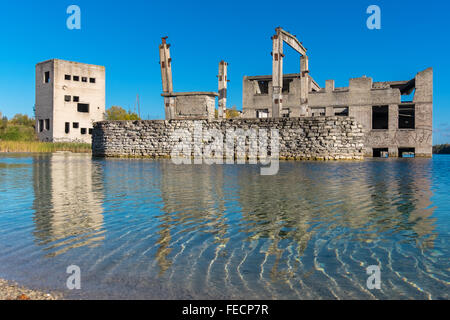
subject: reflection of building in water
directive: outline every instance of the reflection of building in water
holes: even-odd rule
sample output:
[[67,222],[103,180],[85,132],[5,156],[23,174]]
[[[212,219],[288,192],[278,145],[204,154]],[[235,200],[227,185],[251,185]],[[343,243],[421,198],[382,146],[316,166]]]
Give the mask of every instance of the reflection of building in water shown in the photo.
[[170,267],[172,262],[166,258],[171,251],[170,244],[172,240],[171,229],[179,225],[187,229],[181,231],[185,233],[195,229],[201,232],[214,234],[215,241],[217,245],[216,256],[229,240],[227,235],[228,229],[227,220],[225,211],[224,188],[224,179],[223,166],[195,165],[176,165],[168,161],[160,161],[161,178],[160,180],[161,196],[164,203],[162,210],[166,213],[159,218],[162,222],[159,233],[160,237],[158,243],[160,246],[158,250],[156,258],[158,262],[162,273]]
[[57,250],[52,254],[56,255],[75,247],[93,244],[98,241],[103,240],[102,231],[103,218],[102,199],[103,199],[101,174],[89,155],[77,154],[58,154],[34,156],[33,176],[34,180],[34,192],[35,196],[34,205],[35,215],[34,220],[36,229],[35,235],[40,244],[47,244],[57,240],[66,239],[50,247]]
[[[405,241],[416,241],[424,246],[432,245],[435,237],[432,216],[430,178],[426,175],[429,159],[416,159],[408,163],[395,159],[375,164],[368,161],[361,163],[283,163],[278,175],[268,177],[259,175],[258,169],[246,166],[175,165],[167,161],[160,162],[161,175],[160,184],[164,215],[160,216],[159,249],[156,257],[163,273],[171,266],[171,261],[167,258],[171,251],[171,244],[179,241],[180,234],[194,232],[213,232],[219,248],[223,248],[229,240],[229,229],[244,233],[249,241],[265,240],[265,255],[275,257],[271,272],[274,277],[287,271],[278,271],[278,265],[286,262],[286,245],[294,243],[296,258],[302,257],[314,237],[330,239],[334,241],[357,241],[361,243],[369,243],[396,233],[409,235]],[[230,211],[231,206],[238,208],[241,214],[231,217]],[[300,262],[294,259],[291,272],[295,272],[295,268]],[[172,238],[177,232],[177,239]]]
[[284,252],[282,241],[288,239],[296,242],[298,257],[302,256],[314,234],[319,232],[328,238],[331,234],[333,240],[349,237],[353,240],[364,242],[371,242],[383,237],[382,232],[395,233],[405,232],[410,234],[408,241],[415,241],[424,246],[431,246],[435,238],[432,216],[430,178],[426,175],[430,170],[423,167],[430,165],[430,161],[417,159],[408,163],[397,161],[389,161],[381,165],[368,162],[362,164],[285,163],[277,176],[265,177],[245,169],[238,175],[239,193],[243,220],[250,239],[269,239],[271,243],[267,250],[267,254],[275,256],[275,261],[272,271],[274,275]]

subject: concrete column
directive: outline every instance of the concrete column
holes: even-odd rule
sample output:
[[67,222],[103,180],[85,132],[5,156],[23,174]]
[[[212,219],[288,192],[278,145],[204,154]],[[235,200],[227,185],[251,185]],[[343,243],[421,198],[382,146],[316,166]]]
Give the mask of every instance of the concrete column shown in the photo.
[[218,85],[218,91],[219,95],[218,102],[218,118],[221,119],[226,119],[226,112],[227,92],[227,85],[228,81],[227,76],[227,69],[228,63],[224,62],[226,61],[221,61],[219,64]]
[[167,37],[163,37],[165,38],[162,38],[162,43],[159,47],[160,57],[160,63],[162,80],[163,92],[166,93],[172,93],[173,91],[172,74],[171,63],[170,52],[169,47],[170,49],[170,44],[167,44],[166,41]]
[[301,82],[300,87],[300,116],[307,116],[308,110],[308,96],[310,88],[309,65],[309,60],[307,56],[306,55],[302,55],[300,59],[300,78]]
[[390,131],[393,130],[398,130],[398,117],[399,119],[398,105],[396,104],[391,104],[393,105],[389,105],[388,114],[388,127]]
[[170,120],[175,118],[175,104],[176,98],[174,97],[164,97],[165,111],[165,116],[166,120]]
[[272,37],[273,45],[273,49],[272,53],[273,59],[272,84],[273,89],[272,98],[272,117],[277,118],[281,116],[282,104],[283,99],[282,95],[283,81],[283,42],[281,38],[278,33]]

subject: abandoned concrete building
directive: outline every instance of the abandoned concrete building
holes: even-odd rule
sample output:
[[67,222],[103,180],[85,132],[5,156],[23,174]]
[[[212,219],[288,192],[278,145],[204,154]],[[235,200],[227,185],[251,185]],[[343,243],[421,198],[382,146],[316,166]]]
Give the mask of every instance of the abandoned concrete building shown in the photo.
[[103,120],[105,111],[105,67],[56,59],[53,59],[36,64],[36,100],[35,104],[36,126],[37,135],[40,141],[61,142],[80,142],[91,143],[92,128],[94,122]]
[[220,60],[219,67],[218,82],[219,92],[180,92],[176,93],[173,91],[172,70],[172,60],[170,54],[170,44],[166,43],[167,37],[164,37],[159,47],[161,75],[163,88],[162,97],[164,97],[165,115],[166,120],[197,119],[206,119],[210,120],[215,118],[215,98],[219,96],[219,101],[218,118],[225,118],[226,114],[226,106],[227,76],[227,63]]
[[[359,78],[350,79],[348,87],[335,88],[334,80],[327,80],[324,88],[320,87],[309,74],[308,59],[305,48],[294,36],[278,27],[273,38],[273,75],[261,76],[245,76],[243,80],[243,118],[295,117],[351,116],[365,128],[365,156],[417,156],[432,157],[433,72],[432,67],[418,73],[413,79],[402,81],[375,82],[369,77],[364,76]],[[300,73],[283,75],[282,71],[283,61],[283,41],[301,54],[300,63]]]

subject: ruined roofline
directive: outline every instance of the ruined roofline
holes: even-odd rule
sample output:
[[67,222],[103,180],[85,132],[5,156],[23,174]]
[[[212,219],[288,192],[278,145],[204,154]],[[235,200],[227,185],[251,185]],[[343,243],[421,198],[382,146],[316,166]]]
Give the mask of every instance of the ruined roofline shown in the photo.
[[[265,81],[272,81],[272,75],[261,75],[257,76],[244,76],[244,79],[252,81],[254,80]],[[290,74],[283,74],[283,79],[290,79],[301,78],[301,74],[299,73],[292,73]],[[315,86],[318,88],[320,88],[320,87],[316,81],[310,76],[310,78]]]
[[37,63],[36,66],[43,64],[45,64],[51,62],[59,62],[75,64],[75,65],[77,64],[85,66],[96,67],[96,68],[105,69],[105,66],[92,64],[80,62],[54,58],[52,59],[47,60]]
[[170,93],[162,93],[161,96],[166,97],[186,96],[202,95],[213,96],[215,97],[220,95],[216,92],[180,92],[174,93],[176,92],[172,92]]

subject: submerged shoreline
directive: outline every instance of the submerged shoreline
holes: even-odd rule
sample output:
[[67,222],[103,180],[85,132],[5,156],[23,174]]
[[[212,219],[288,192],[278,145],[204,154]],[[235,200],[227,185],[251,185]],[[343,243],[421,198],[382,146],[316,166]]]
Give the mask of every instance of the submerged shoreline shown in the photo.
[[63,295],[55,292],[50,293],[37,290],[26,288],[20,285],[13,281],[8,281],[0,278],[0,300],[59,300],[63,299]]

